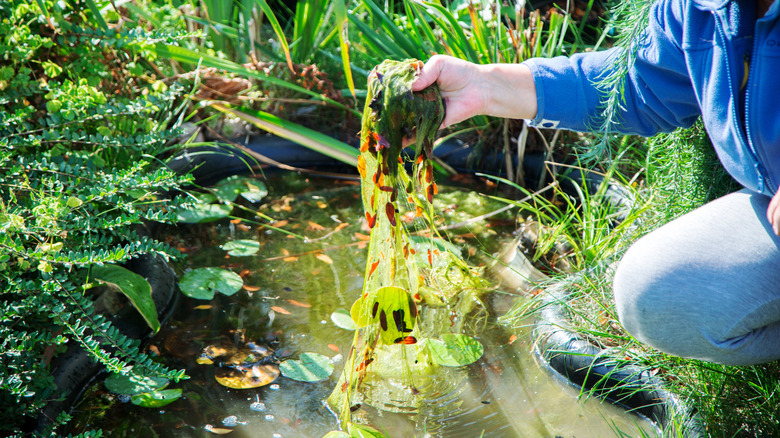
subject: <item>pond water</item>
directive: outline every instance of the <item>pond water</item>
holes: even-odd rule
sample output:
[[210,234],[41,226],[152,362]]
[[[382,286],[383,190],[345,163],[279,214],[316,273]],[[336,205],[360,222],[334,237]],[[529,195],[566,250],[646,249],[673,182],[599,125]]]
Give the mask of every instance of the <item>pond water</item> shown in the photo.
[[[211,302],[184,298],[169,324],[153,339],[148,349],[171,368],[185,368],[191,379],[168,386],[182,389],[183,397],[162,408],[142,408],[106,390],[102,383],[93,384],[75,411],[72,432],[101,427],[107,437],[190,437],[226,434],[236,437],[320,437],[339,426],[324,402],[335,386],[353,339],[353,332],[336,326],[330,316],[339,309],[348,310],[361,291],[368,231],[363,223],[358,185],[330,180],[307,180],[271,186],[277,194],[263,202],[261,211],[279,221],[276,226],[308,238],[303,240],[248,221],[222,221],[215,225],[181,228],[169,239],[188,255],[185,270],[201,267],[224,267],[242,276],[244,288],[232,296],[218,294]],[[477,338],[486,349],[482,358],[472,365],[447,369],[447,378],[437,384],[437,391],[415,407],[398,406],[389,400],[362,405],[352,414],[392,437],[610,437],[618,430],[628,436],[653,436],[656,430],[648,422],[600,400],[579,397],[579,391],[539,365],[532,351],[531,328],[514,330],[494,322],[520,297],[516,292],[495,290],[486,299],[490,317],[472,323],[481,325]],[[313,352],[331,357],[336,368],[330,378],[311,384],[279,376],[270,384],[254,389],[231,389],[218,384],[215,378],[225,374],[225,363],[203,361],[204,352],[216,349],[239,354],[265,355],[272,351],[277,358],[297,358],[300,353]],[[510,212],[446,231],[452,241],[464,247],[463,255],[473,266],[490,263],[490,257],[513,239],[514,217]],[[439,227],[464,222],[504,206],[472,192],[444,188],[436,200],[443,222]],[[235,239],[253,239],[261,244],[257,255],[232,257],[219,246]]]

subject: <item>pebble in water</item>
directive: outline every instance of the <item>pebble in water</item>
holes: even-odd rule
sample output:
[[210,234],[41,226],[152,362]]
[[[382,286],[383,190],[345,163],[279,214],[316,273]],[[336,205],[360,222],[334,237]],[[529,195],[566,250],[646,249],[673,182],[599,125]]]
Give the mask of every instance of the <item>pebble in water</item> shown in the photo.
[[227,427],[235,427],[239,425],[240,424],[246,424],[246,421],[241,421],[238,417],[237,415],[232,415],[222,420],[222,424]]
[[263,412],[267,410],[266,405],[262,402],[254,402],[250,404],[250,409],[257,412]]

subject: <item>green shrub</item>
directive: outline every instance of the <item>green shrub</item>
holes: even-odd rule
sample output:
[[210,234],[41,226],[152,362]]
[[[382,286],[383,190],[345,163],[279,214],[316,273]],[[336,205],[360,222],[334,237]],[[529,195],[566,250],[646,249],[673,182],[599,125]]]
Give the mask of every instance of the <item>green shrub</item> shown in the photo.
[[123,24],[110,27],[99,14],[94,1],[0,1],[0,211],[0,418],[0,435],[24,434],[45,403],[59,396],[49,372],[49,356],[63,350],[66,343],[78,343],[109,371],[127,372],[131,366],[146,373],[179,380],[184,373],[162,368],[139,350],[139,342],[125,338],[103,316],[95,313],[88,291],[93,284],[90,274],[92,266],[122,263],[143,254],[156,254],[166,258],[176,255],[173,248],[136,232],[137,225],[149,221],[172,222],[175,203],[168,194],[188,180],[169,171],[160,160],[173,133],[169,128],[178,86],[168,87],[156,77],[144,48],[158,41],[172,41],[176,36],[163,30],[150,33]]

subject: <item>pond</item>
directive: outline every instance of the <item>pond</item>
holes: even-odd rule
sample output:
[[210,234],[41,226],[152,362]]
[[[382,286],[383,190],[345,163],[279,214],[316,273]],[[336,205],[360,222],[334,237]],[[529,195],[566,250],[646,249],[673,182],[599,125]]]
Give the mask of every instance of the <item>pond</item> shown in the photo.
[[[338,428],[336,416],[325,404],[339,377],[354,337],[334,316],[334,312],[348,312],[355,299],[360,296],[366,262],[367,229],[362,214],[359,185],[352,181],[302,179],[289,175],[270,185],[273,195],[263,201],[260,212],[276,219],[275,226],[293,234],[285,234],[258,223],[256,217],[181,228],[168,238],[187,255],[185,271],[202,267],[225,267],[242,277],[243,289],[232,295],[217,294],[213,300],[183,299],[168,325],[152,339],[148,349],[171,368],[185,368],[190,379],[169,385],[182,390],[183,397],[161,408],[147,408],[134,405],[127,397],[111,393],[102,383],[93,384],[75,410],[72,432],[100,427],[110,437],[146,436],[191,437],[224,434],[246,437],[320,437]],[[655,428],[648,422],[604,401],[580,397],[579,389],[564,382],[539,364],[532,352],[531,320],[523,330],[511,329],[495,321],[517,301],[525,298],[516,291],[493,290],[485,297],[487,316],[463,322],[474,326],[475,337],[484,347],[484,355],[472,365],[448,368],[445,378],[431,382],[413,407],[395,398],[380,383],[368,384],[365,402],[354,407],[353,418],[363,420],[392,437],[594,437],[655,435]],[[514,239],[515,213],[507,212],[479,220],[469,220],[499,209],[505,205],[468,190],[442,187],[435,205],[450,240],[463,248],[463,256],[472,266],[489,265],[492,257]],[[317,353],[329,357],[336,369],[330,377],[318,382],[302,382],[279,376],[273,361],[299,357],[300,353]],[[237,363],[251,357],[254,378],[271,382],[256,388],[234,389],[243,385]],[[229,255],[223,244],[246,238],[260,243],[257,255]],[[452,312],[451,319],[463,317]]]

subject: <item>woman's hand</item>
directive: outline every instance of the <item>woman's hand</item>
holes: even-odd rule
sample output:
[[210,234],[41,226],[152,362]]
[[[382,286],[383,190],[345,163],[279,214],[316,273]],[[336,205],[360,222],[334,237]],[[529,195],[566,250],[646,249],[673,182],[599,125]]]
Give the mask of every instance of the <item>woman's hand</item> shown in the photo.
[[769,205],[767,212],[767,217],[772,227],[775,234],[780,236],[780,188],[772,198]]
[[413,91],[419,91],[437,81],[446,105],[446,112],[442,127],[449,126],[477,115],[488,115],[509,118],[535,118],[537,109],[535,87],[529,68],[520,64],[498,64],[480,65],[452,57],[437,55],[430,58],[423,68],[418,78],[412,87]]

